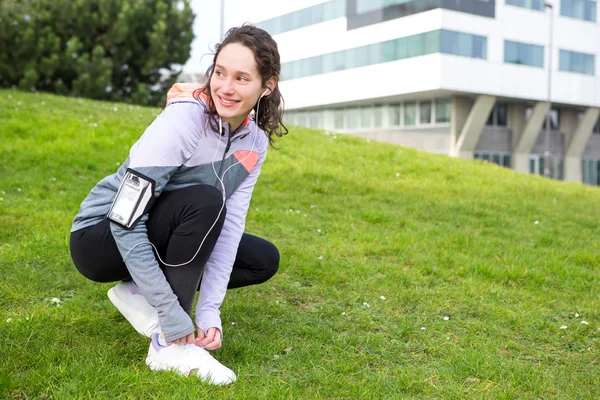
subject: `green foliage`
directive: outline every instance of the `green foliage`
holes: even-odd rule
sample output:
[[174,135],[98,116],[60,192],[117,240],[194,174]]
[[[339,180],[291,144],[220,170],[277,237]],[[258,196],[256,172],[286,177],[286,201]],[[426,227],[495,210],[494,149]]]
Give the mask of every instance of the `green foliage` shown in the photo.
[[23,90],[38,90],[105,100],[124,101],[147,105],[159,105],[164,103],[164,94],[176,79],[181,67],[189,58],[192,41],[194,37],[192,28],[194,17],[188,0],[1,0],[0,8],[0,87],[16,86]]
[[115,172],[132,145],[161,109],[0,90],[0,305],[0,399],[429,399],[596,399],[600,391],[600,189],[522,174],[484,162],[456,159],[348,136],[292,127],[290,134],[278,141],[279,151],[270,150],[253,195],[245,229],[275,243],[281,252],[280,270],[271,280],[261,285],[229,291],[221,309],[224,326],[224,347],[214,353],[217,359],[235,371],[239,381],[228,387],[211,387],[191,377],[150,371],[144,362],[150,342],[136,333],[107,299],[106,292],[113,285],[90,282],[77,272],[69,256],[69,228],[82,200],[100,179]]

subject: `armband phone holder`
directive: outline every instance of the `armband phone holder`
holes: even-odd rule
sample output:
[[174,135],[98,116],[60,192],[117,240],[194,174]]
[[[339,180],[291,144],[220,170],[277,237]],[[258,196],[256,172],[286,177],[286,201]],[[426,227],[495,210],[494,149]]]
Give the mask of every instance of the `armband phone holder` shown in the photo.
[[152,204],[154,199],[153,192],[154,194],[155,181],[131,169],[127,170],[115,198],[107,215],[108,219],[126,229],[132,229],[146,211],[147,212]]

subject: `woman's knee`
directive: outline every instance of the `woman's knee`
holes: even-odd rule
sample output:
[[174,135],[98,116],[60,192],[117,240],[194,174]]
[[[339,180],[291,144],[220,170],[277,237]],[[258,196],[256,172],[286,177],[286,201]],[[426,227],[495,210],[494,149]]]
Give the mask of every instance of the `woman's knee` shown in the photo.
[[280,255],[279,251],[275,245],[269,242],[264,247],[262,268],[261,281],[264,282],[268,280],[272,277],[278,272],[280,263]]

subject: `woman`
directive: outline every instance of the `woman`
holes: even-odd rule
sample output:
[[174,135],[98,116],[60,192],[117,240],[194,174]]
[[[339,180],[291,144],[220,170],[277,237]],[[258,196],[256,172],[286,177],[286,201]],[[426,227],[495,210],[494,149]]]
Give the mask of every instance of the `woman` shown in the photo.
[[[132,147],[128,158],[116,173],[99,182],[83,202],[71,229],[71,255],[78,270],[89,279],[100,282],[124,281],[109,290],[109,298],[137,331],[152,338],[146,362],[152,370],[175,370],[184,374],[196,369],[201,378],[214,384],[227,384],[236,380],[235,374],[206,352],[221,347],[222,329],[219,311],[227,289],[260,283],[269,279],[278,270],[279,254],[275,246],[265,240],[243,233],[246,215],[254,186],[274,135],[280,137],[288,132],[282,121],[283,100],[277,85],[280,73],[280,60],[277,45],[266,31],[250,25],[245,25],[228,31],[222,43],[217,46],[213,62],[206,74],[206,85],[175,84],[168,94],[167,107]],[[194,295],[199,288],[200,292],[195,315],[196,334],[191,315]]]

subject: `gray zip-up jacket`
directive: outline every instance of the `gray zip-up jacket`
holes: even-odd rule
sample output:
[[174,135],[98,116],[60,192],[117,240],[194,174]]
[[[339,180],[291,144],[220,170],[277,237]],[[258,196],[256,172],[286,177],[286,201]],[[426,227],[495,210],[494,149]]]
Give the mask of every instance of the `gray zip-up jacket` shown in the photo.
[[[221,233],[205,266],[195,317],[196,325],[205,332],[213,326],[222,332],[219,308],[223,301],[240,240],[244,230],[245,220],[254,186],[267,153],[268,138],[252,119],[247,118],[230,138],[229,124],[223,122],[224,134],[220,135],[211,129],[204,109],[205,101],[193,99],[192,93],[200,85],[179,83],[173,86],[168,95],[167,107],[146,130],[130,151],[129,157],[116,173],[101,180],[84,200],[72,226],[72,232],[95,224],[105,219],[127,169],[131,169],[156,181],[154,196],[158,197],[164,191],[170,191],[193,185],[204,184],[214,185],[217,180],[213,168],[213,158],[218,147],[218,152],[214,162],[214,170],[226,172],[223,181],[225,186],[227,213]],[[157,310],[161,327],[168,342],[194,332],[194,326],[190,317],[181,307],[158,264],[149,241],[145,223],[149,214],[145,214],[132,230],[127,230],[111,222],[111,230],[119,250],[132,277],[147,301]],[[216,187],[221,190],[219,182]]]

